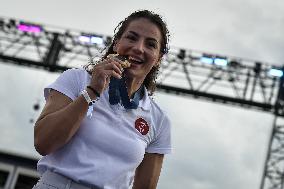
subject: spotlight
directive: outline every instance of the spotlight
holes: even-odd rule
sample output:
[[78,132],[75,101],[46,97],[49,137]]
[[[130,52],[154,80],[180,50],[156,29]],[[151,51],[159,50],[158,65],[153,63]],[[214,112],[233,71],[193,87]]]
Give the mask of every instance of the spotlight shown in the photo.
[[90,37],[86,36],[79,36],[79,38],[78,38],[80,42],[84,43],[85,45],[86,43],[89,44],[91,43],[91,41]]
[[224,57],[216,57],[214,60],[214,64],[218,66],[227,66],[228,62],[226,58]]
[[92,36],[91,39],[91,43],[94,44],[103,44],[103,38],[98,36]]
[[28,23],[21,22],[17,25],[17,29],[24,32],[35,33],[39,33],[43,31],[41,30],[43,30],[41,26]]
[[214,59],[212,55],[207,54],[203,54],[203,55],[200,59],[200,61],[206,64],[213,64],[214,63]]
[[282,77],[283,75],[283,71],[281,69],[277,68],[272,68],[268,71],[268,75],[275,77]]
[[82,42],[84,44],[98,44],[100,45],[104,43],[103,37],[101,36],[89,34],[80,34],[82,35],[78,37],[80,38],[78,38],[80,42]]

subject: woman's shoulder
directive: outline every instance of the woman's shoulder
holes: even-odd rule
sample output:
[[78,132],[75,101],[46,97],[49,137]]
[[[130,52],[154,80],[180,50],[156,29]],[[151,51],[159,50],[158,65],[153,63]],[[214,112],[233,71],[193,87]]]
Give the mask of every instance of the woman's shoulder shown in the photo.
[[79,75],[77,74],[82,75],[87,75],[88,73],[85,69],[81,68],[70,68],[66,70],[63,72],[63,74],[68,75]]
[[151,110],[153,113],[154,114],[158,117],[163,118],[168,118],[168,116],[166,110],[161,107],[155,100],[154,98],[150,97],[149,98],[151,106]]
[[67,79],[83,80],[87,79],[88,77],[89,76],[90,76],[88,72],[85,69],[81,68],[71,68],[66,70],[59,76]]
[[169,135],[167,134],[170,133],[171,123],[170,118],[168,115],[167,110],[160,106],[154,99],[150,97],[151,107],[151,112],[152,118],[155,124],[155,128],[156,128],[158,132],[155,134],[161,133],[161,132],[165,134],[165,135]]

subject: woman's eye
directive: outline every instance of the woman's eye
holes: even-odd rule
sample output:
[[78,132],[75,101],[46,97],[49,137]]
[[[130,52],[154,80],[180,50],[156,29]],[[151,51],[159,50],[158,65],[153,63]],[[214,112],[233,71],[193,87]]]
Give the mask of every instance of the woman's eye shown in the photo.
[[157,47],[156,43],[152,42],[149,42],[148,45],[153,48],[156,48]]
[[137,37],[130,35],[129,35],[125,37],[128,39],[133,40],[137,39],[135,38]]

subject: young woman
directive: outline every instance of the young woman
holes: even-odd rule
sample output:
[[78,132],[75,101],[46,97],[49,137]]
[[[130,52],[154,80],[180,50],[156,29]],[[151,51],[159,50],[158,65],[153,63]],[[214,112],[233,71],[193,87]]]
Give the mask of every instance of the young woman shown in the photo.
[[[170,123],[168,118],[151,97],[155,89],[155,81],[163,55],[168,52],[168,41],[169,33],[166,25],[159,15],[147,10],[141,10],[131,14],[117,26],[113,40],[102,59],[97,64],[88,66],[84,69],[71,69],[63,72],[57,80],[45,89],[46,104],[35,124],[34,134],[35,148],[43,157],[38,163],[38,170],[41,175],[39,182],[33,187],[36,189],[53,188],[64,189],[86,189],[90,188],[127,189],[132,185],[134,189],[149,189],[156,188],[162,166],[164,155],[171,152],[171,142]],[[130,67],[123,69],[121,64],[124,61],[109,54],[118,54],[127,58]]]

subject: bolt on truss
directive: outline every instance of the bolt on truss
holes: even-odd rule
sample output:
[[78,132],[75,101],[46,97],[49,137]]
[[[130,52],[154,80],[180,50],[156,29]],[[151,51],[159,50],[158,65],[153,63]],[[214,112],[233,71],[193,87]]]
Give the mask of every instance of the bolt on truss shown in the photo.
[[[281,80],[283,73],[283,67],[275,66],[262,62],[234,57],[208,53],[198,51],[176,48],[172,48],[168,54],[164,56],[161,64],[159,77],[157,79],[157,84],[158,90],[179,95],[187,95],[197,98],[201,98],[217,102],[237,105],[243,107],[253,108],[258,110],[270,112],[275,114],[275,120],[262,180],[261,189],[282,189],[284,176],[283,164],[284,157],[283,150],[283,127],[276,124],[277,118],[281,119],[284,115],[284,108],[283,98],[279,99],[279,88],[283,87]],[[112,38],[108,36],[91,33],[40,25],[7,18],[0,18],[0,59],[5,63],[9,63],[45,69],[52,72],[61,72],[69,68],[78,68],[87,64],[88,60],[94,57],[98,60],[107,46],[112,42]]]

